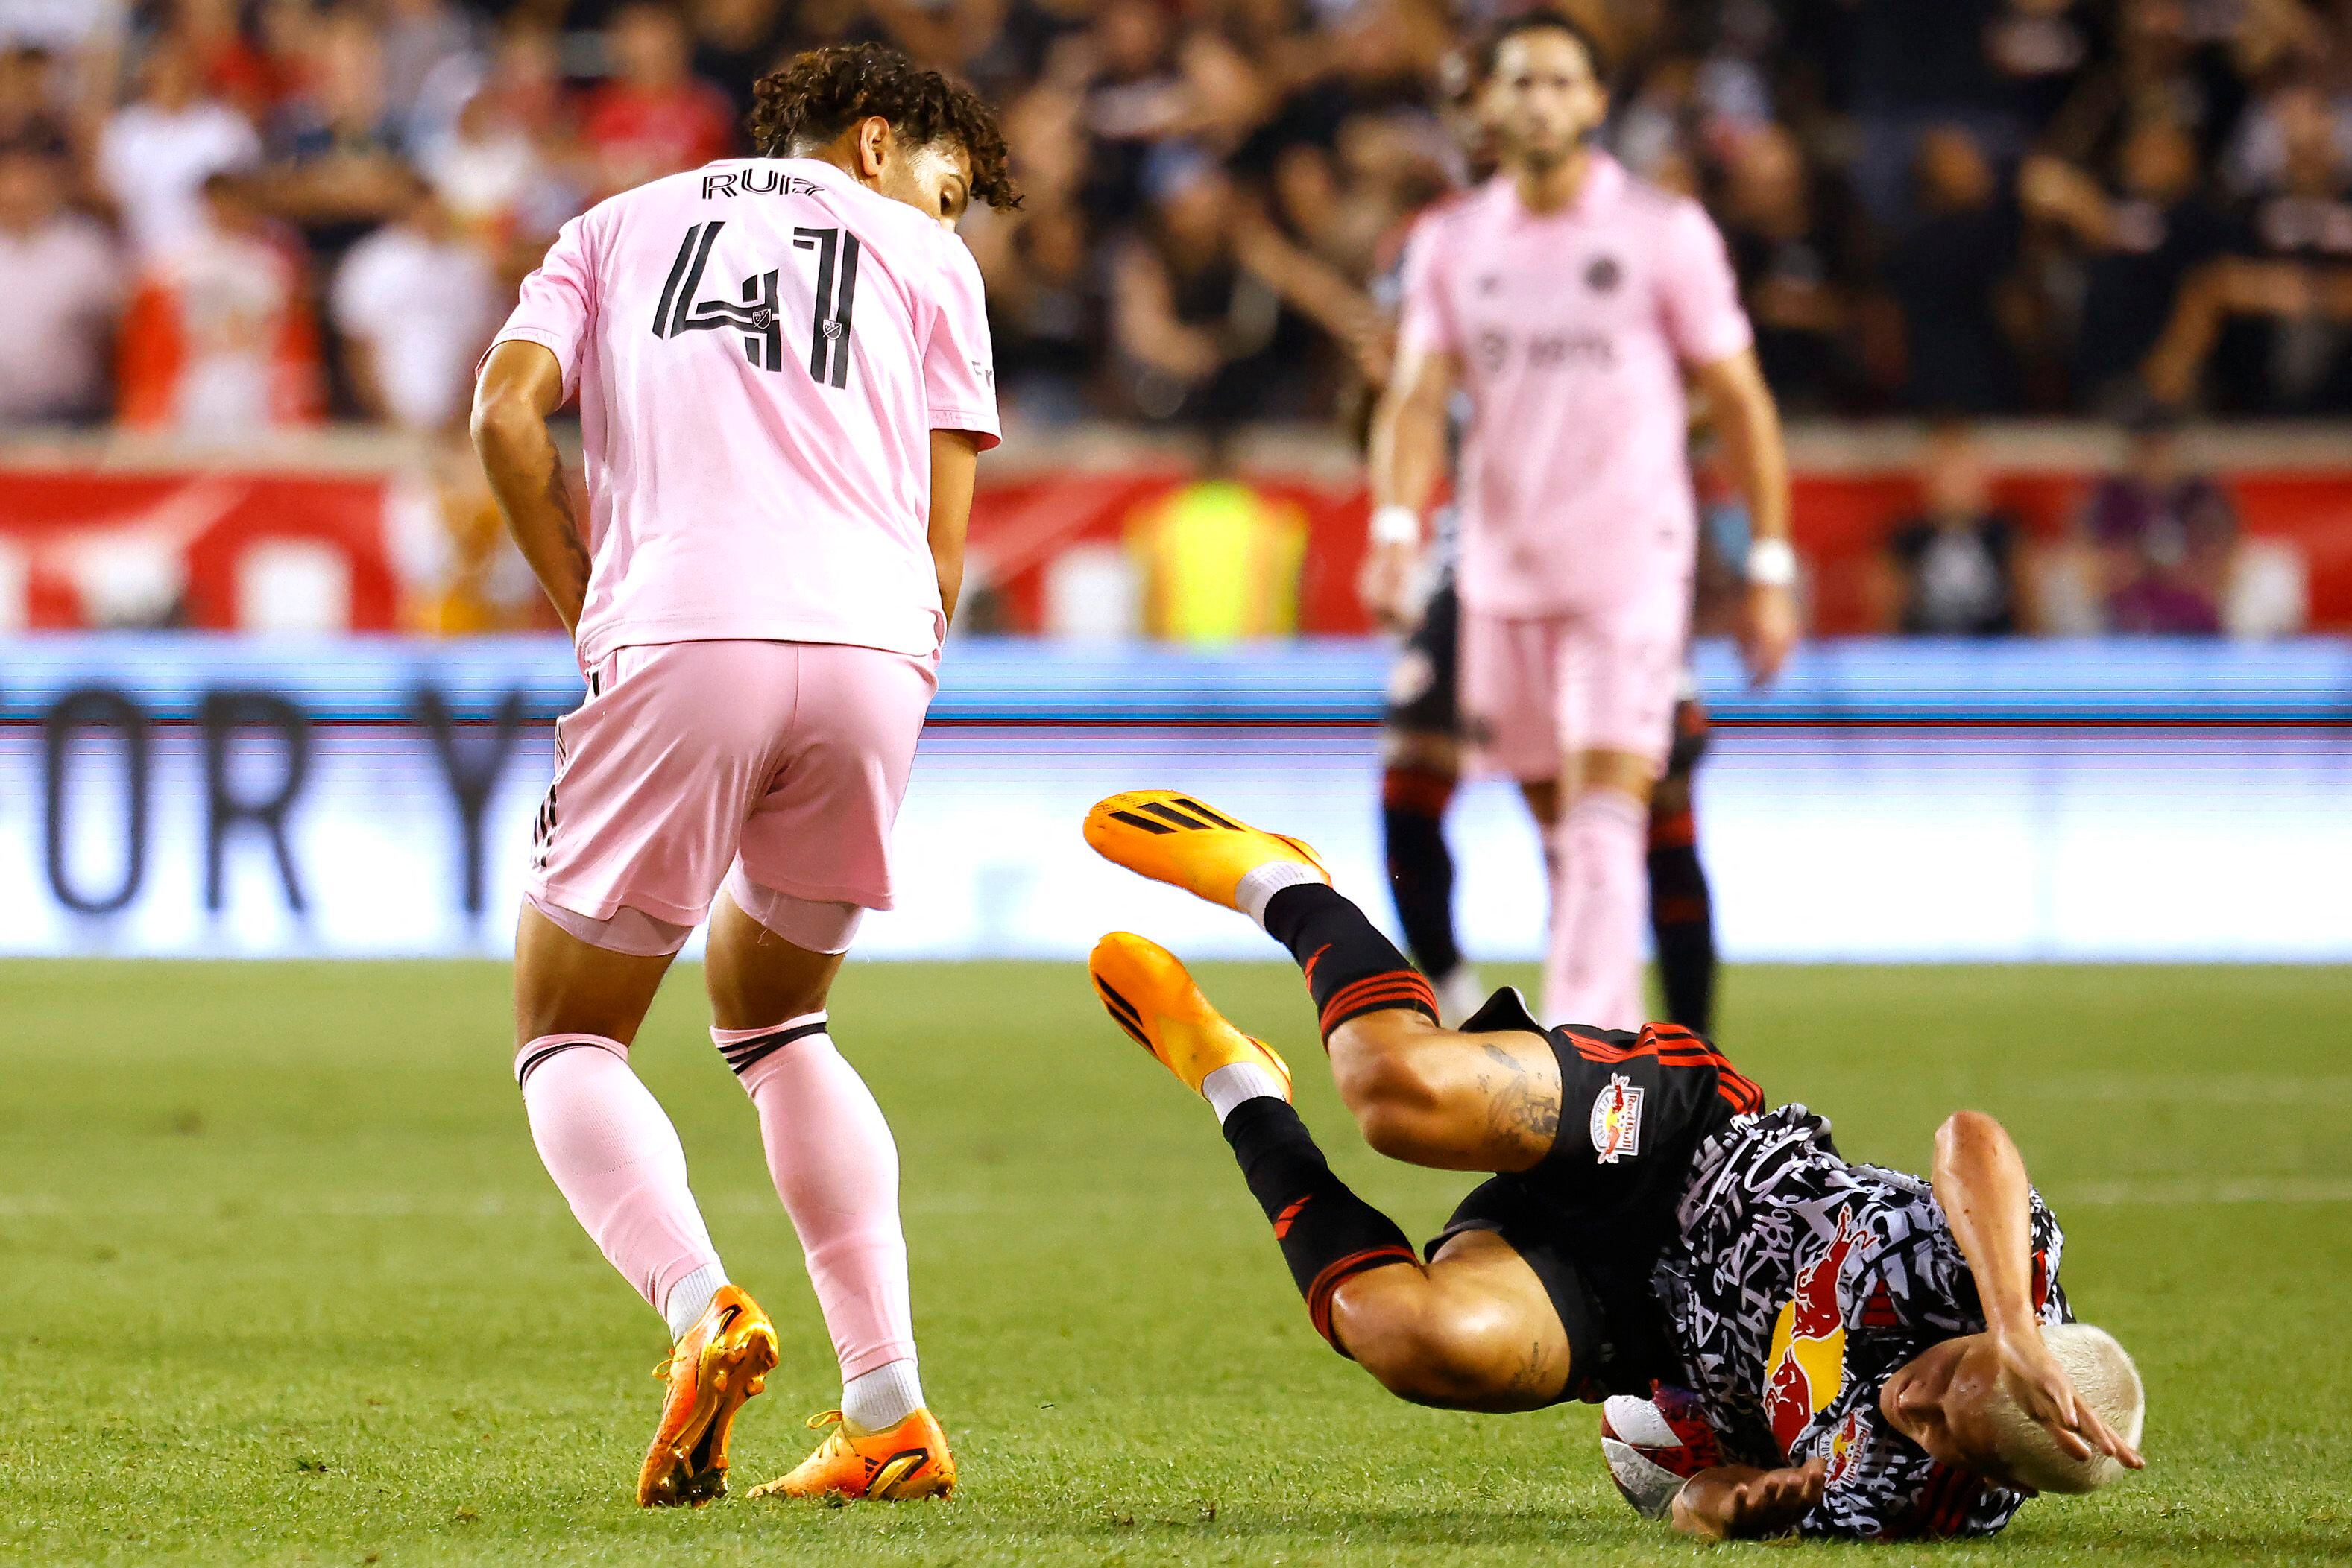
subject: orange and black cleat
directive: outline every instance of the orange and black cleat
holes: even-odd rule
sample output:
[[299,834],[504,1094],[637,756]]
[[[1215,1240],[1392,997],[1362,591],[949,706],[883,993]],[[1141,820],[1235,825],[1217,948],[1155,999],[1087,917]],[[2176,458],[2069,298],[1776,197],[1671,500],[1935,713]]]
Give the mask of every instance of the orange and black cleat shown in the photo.
[[891,1501],[948,1497],[956,1483],[956,1466],[941,1428],[927,1409],[918,1409],[887,1430],[867,1434],[853,1434],[838,1409],[812,1417],[807,1424],[813,1429],[831,1428],[818,1448],[785,1476],[753,1489],[749,1497],[832,1498]]
[[1229,909],[1241,909],[1239,889],[1245,875],[1273,863],[1286,863],[1303,868],[1302,875],[1328,883],[1329,874],[1312,848],[1300,840],[1255,829],[1181,790],[1137,790],[1111,796],[1097,802],[1088,812],[1082,830],[1088,844],[1106,858],[1148,878],[1177,886]]
[[730,1427],[742,1404],[763,1389],[765,1375],[776,1365],[780,1351],[773,1325],[762,1309],[740,1288],[721,1286],[709,1308],[655,1373],[667,1383],[659,1426],[641,1469],[636,1495],[641,1507],[700,1506],[725,1494]]
[[1091,954],[1088,970],[1098,998],[1115,1022],[1195,1093],[1202,1092],[1206,1078],[1220,1068],[1246,1061],[1268,1069],[1282,1082],[1286,1093],[1292,1076],[1286,1061],[1265,1042],[1242,1033],[1223,1018],[1200,990],[1181,961],[1159,945],[1133,933],[1115,932],[1102,937]]

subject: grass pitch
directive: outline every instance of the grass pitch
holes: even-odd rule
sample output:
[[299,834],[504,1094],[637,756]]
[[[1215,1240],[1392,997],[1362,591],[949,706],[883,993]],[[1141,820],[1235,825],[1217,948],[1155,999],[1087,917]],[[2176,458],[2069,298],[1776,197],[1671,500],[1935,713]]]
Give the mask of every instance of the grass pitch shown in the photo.
[[[958,1443],[965,1490],[951,1504],[843,1509],[727,1500],[698,1513],[637,1511],[628,1491],[654,1410],[662,1329],[580,1234],[534,1160],[509,1075],[505,970],[489,965],[38,965],[0,968],[0,1562],[543,1563],[1507,1563],[1695,1561],[1706,1554],[1637,1521],[1608,1487],[1585,1407],[1498,1418],[1423,1411],[1393,1401],[1317,1342],[1210,1118],[1098,1015],[1074,966],[853,966],[835,996],[838,1038],[877,1086],[902,1145],[926,1385]],[[2137,1353],[2151,1392],[2150,1473],[2105,1498],[2038,1501],[1993,1544],[1889,1551],[1885,1561],[2334,1561],[2352,1556],[2352,1371],[2343,1352],[2352,1272],[2352,970],[2031,968],[1735,971],[1722,1040],[1770,1093],[1829,1111],[1848,1153],[1918,1168],[1939,1115],[1969,1103],[2006,1119],[2069,1232],[2063,1275],[2082,1312],[2114,1328]],[[700,1197],[730,1267],[778,1316],[785,1360],[737,1430],[738,1492],[797,1459],[836,1385],[792,1236],[768,1187],[749,1109],[706,1041],[696,975],[676,975],[635,1055],[685,1134]],[[1345,1174],[1418,1235],[1433,1230],[1468,1180],[1392,1166],[1364,1151],[1331,1098],[1294,973],[1273,966],[1208,969],[1207,988],[1298,1065],[1304,1109]]]

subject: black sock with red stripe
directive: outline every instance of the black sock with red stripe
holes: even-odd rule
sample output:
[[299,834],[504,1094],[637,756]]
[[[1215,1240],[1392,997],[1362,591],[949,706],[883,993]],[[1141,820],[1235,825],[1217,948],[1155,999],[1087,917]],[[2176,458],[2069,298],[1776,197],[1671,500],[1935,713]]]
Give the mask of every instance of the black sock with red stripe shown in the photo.
[[1439,1015],[1429,984],[1352,902],[1327,884],[1317,883],[1286,887],[1275,894],[1265,905],[1264,928],[1288,949],[1300,965],[1318,1011],[1320,1033],[1327,1039],[1343,1022],[1369,1012],[1395,1009],[1417,1010],[1434,1022]]
[[1442,825],[1456,783],[1452,776],[1425,769],[1392,767],[1383,774],[1382,826],[1386,863],[1399,921],[1410,950],[1425,975],[1444,977],[1463,961],[1451,915],[1455,871]]
[[1223,1118],[1223,1128],[1252,1191],[1270,1222],[1317,1331],[1344,1356],[1349,1354],[1333,1335],[1330,1318],[1332,1299],[1342,1283],[1367,1270],[1420,1260],[1402,1232],[1391,1220],[1359,1197],[1333,1173],[1295,1109],[1286,1101],[1266,1095],[1244,1101]]
[[1652,816],[1647,860],[1652,925],[1667,1019],[1702,1034],[1709,1033],[1717,960],[1712,923],[1710,891],[1696,846],[1692,814],[1687,810]]

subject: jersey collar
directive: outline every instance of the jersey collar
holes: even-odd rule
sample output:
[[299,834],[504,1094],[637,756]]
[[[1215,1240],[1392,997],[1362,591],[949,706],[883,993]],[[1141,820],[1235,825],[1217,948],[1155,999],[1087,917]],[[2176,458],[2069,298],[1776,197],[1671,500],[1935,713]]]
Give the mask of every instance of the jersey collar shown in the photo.
[[1507,171],[1496,172],[1490,181],[1496,198],[1513,215],[1528,222],[1585,221],[1615,202],[1632,177],[1612,154],[1597,147],[1590,151],[1587,173],[1573,201],[1565,208],[1547,214],[1534,214],[1521,203],[1516,182]]

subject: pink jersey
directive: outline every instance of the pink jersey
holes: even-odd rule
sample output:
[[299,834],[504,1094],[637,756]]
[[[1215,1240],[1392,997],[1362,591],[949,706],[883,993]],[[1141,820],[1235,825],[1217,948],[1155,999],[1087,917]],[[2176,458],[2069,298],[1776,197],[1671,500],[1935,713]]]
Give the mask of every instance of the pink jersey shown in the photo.
[[937,648],[945,628],[928,539],[930,430],[965,430],[995,445],[999,429],[982,283],[972,256],[957,236],[920,211],[866,190],[833,165],[812,160],[726,159],[630,190],[565,225],[499,335],[552,350],[583,414],[593,569],[577,638],[583,666],[627,645],[726,638],[841,643],[924,656]]
[[1612,158],[1596,152],[1577,200],[1558,214],[1530,214],[1506,174],[1424,215],[1412,230],[1405,259],[1401,340],[1405,350],[1455,354],[1472,405],[1455,483],[1461,515],[1459,591],[1465,607],[1488,614],[1527,617],[1584,611],[1691,570],[1696,526],[1686,458],[1683,367],[1716,362],[1748,348],[1752,339],[1722,239],[1698,204],[1634,180]]

